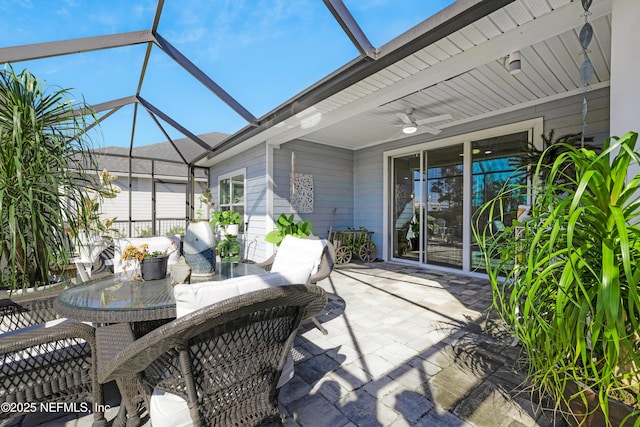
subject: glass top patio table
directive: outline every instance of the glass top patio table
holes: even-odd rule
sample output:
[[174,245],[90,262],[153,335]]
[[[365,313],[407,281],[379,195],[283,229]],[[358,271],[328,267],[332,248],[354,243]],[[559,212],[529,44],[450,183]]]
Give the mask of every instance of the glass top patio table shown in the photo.
[[[126,278],[118,273],[62,291],[54,303],[54,308],[59,315],[77,320],[104,323],[136,322],[154,320],[176,318],[175,301],[170,277],[162,279],[142,282]],[[265,270],[256,264],[220,262],[216,265],[216,276],[205,278],[192,278],[191,282],[202,281],[217,281],[235,277],[257,274],[264,274]]]

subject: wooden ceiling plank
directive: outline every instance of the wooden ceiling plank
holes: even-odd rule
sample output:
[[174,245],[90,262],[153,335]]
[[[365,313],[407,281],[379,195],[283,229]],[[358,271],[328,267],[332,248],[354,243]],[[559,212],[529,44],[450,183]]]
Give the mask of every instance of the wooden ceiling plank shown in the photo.
[[535,17],[525,6],[522,2],[515,2],[508,5],[503,9],[506,14],[513,20],[517,26],[519,26],[535,18]]
[[510,31],[517,27],[517,24],[512,17],[508,14],[504,8],[494,12],[488,17],[491,21],[498,29],[502,33]]
[[535,80],[537,85],[542,88],[547,96],[565,91],[569,89],[562,84],[556,75],[556,71],[563,71],[559,66],[552,55],[543,59],[535,48],[535,45],[521,51],[523,59],[523,70],[520,74],[525,73],[531,78]]
[[469,74],[477,80],[486,86],[497,95],[501,97],[506,105],[511,105],[515,104],[519,102],[518,98],[511,93],[510,91],[506,90],[506,86],[502,84],[494,79],[488,78],[486,70],[487,66],[482,66],[470,71]]
[[537,44],[532,48],[537,54],[538,60],[542,62],[551,70],[552,70],[555,77],[560,84],[563,90],[571,90],[576,88],[575,82],[569,75],[566,68],[563,66],[561,56],[568,56],[564,46],[560,46],[561,51],[557,52],[551,49],[549,44],[545,41]]
[[455,44],[460,50],[465,51],[470,49],[476,46],[473,42],[466,37],[461,31],[456,33],[452,34],[448,37],[451,42]]
[[547,1],[548,0],[524,0],[525,6],[536,18],[547,13],[551,11],[552,9]]
[[579,66],[577,61],[578,59],[574,53],[570,52],[560,36],[557,36],[545,41],[551,51],[555,54],[558,59],[561,66],[564,70],[566,74],[572,82],[574,87],[578,87],[582,86],[580,79],[578,70]]
[[477,46],[489,40],[473,23],[460,30],[460,34],[461,34],[476,46]]

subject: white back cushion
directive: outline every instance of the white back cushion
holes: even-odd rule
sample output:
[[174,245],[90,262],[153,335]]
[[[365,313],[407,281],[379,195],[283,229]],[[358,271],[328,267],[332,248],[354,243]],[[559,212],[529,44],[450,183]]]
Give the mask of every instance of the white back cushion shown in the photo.
[[285,272],[293,268],[304,265],[310,268],[310,276],[316,273],[327,241],[323,239],[306,239],[298,238],[287,234],[280,244],[270,271],[273,272]]

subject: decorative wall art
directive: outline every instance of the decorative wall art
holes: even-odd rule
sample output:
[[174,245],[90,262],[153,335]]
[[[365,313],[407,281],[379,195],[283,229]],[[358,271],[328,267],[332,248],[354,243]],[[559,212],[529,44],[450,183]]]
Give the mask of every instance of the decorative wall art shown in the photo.
[[314,197],[313,175],[307,174],[300,174],[296,173],[295,176],[294,184],[291,188],[291,207],[293,212],[302,213],[313,213]]

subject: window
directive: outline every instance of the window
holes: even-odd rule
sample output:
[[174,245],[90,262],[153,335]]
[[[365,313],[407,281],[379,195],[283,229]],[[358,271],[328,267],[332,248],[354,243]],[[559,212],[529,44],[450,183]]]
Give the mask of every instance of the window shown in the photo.
[[[241,216],[244,220],[245,214],[245,170],[235,171],[229,174],[219,177],[218,185],[219,191],[219,198],[218,205],[220,211],[231,210],[238,212]],[[240,230],[243,231],[244,221],[240,225]]]

